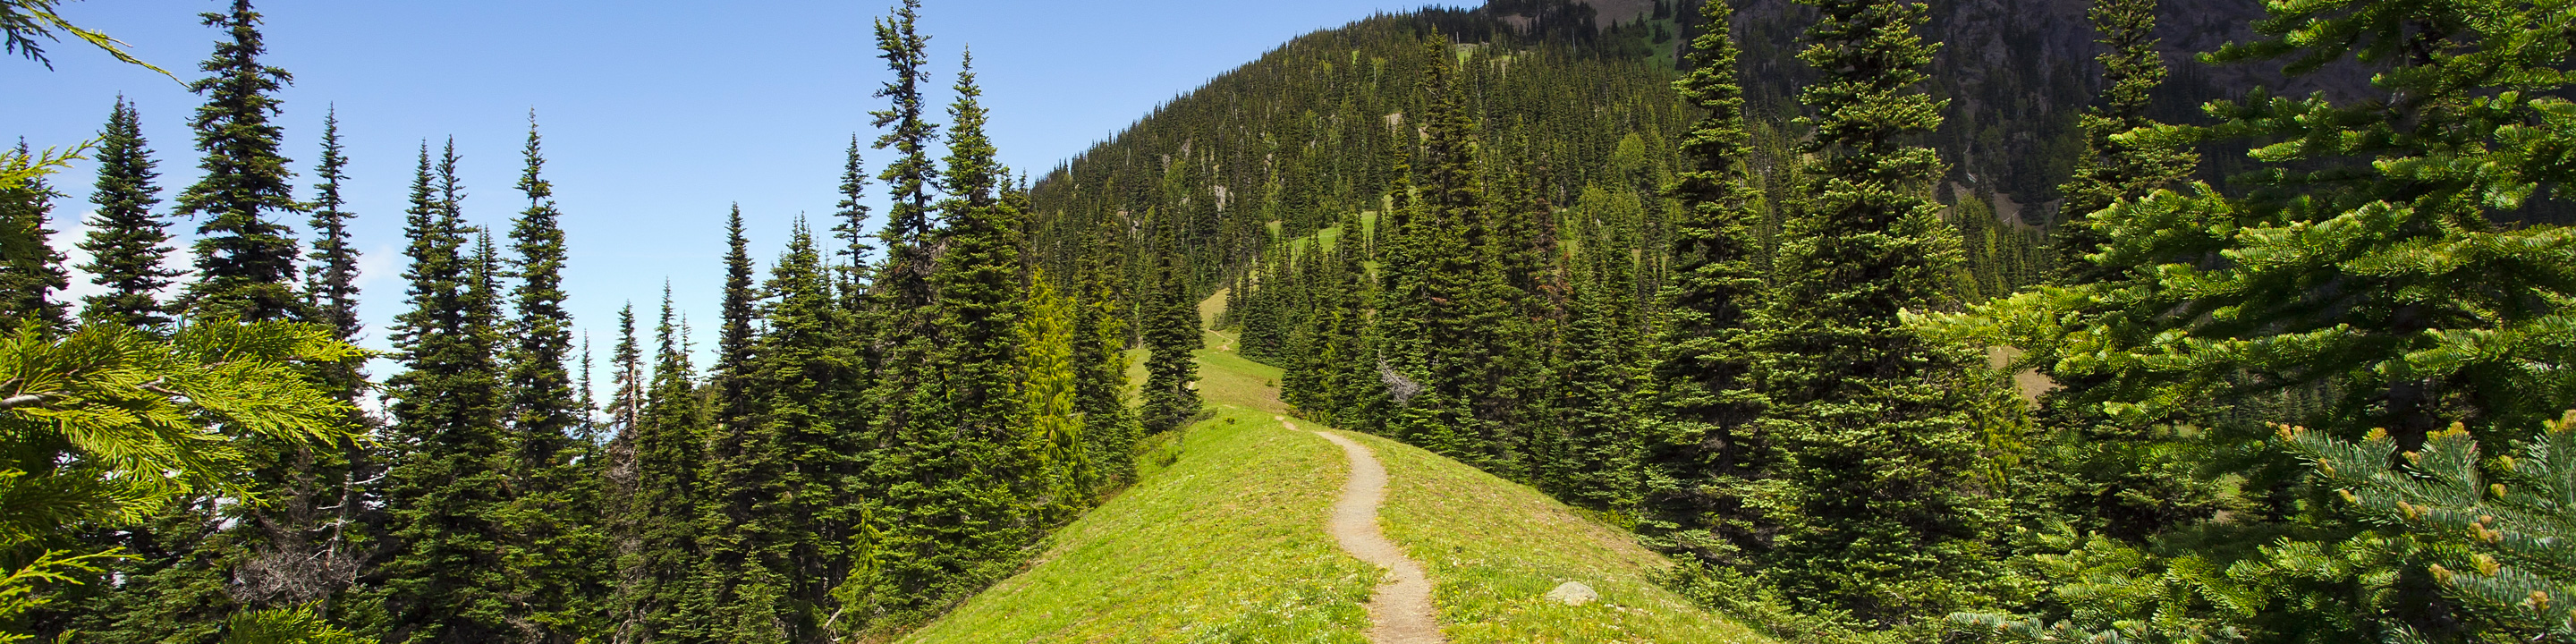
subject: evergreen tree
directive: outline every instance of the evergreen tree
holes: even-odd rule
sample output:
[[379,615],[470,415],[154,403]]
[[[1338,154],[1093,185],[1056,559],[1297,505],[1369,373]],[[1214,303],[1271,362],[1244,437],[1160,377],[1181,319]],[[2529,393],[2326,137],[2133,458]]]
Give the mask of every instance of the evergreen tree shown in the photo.
[[642,411],[630,433],[620,438],[628,445],[624,494],[621,512],[611,524],[618,549],[618,588],[611,614],[617,625],[610,636],[613,642],[712,641],[715,636],[704,627],[705,615],[687,613],[693,573],[698,569],[698,522],[676,518],[698,516],[699,471],[710,414],[694,378],[683,327],[675,320],[667,285],[657,328],[656,365]]
[[[924,118],[926,101],[919,86],[927,77],[927,37],[916,32],[920,0],[904,0],[891,17],[875,21],[876,44],[895,77],[873,94],[891,101],[887,109],[871,112],[874,127],[891,128],[874,142],[874,149],[892,148],[900,155],[877,176],[892,191],[887,220],[880,234],[889,256],[876,285],[891,311],[904,312],[927,306],[932,298],[928,281],[932,261],[925,237],[930,233],[935,168],[927,150],[939,127]],[[925,330],[927,320],[915,320],[902,332],[909,333]]]
[[1090,454],[1085,458],[1098,465],[1104,481],[1125,481],[1133,475],[1133,448],[1138,430],[1134,413],[1127,399],[1129,360],[1125,350],[1128,337],[1124,302],[1117,291],[1115,245],[1111,229],[1104,227],[1084,270],[1075,321],[1073,357],[1079,370],[1076,382],[1077,409],[1083,420],[1082,435]]
[[[832,272],[811,231],[798,222],[786,252],[773,269],[765,289],[772,299],[764,316],[767,321],[750,374],[762,424],[753,436],[770,444],[764,451],[775,458],[746,510],[758,525],[740,531],[746,536],[764,539],[752,554],[766,580],[747,575],[736,594],[745,601],[771,597],[755,607],[770,611],[790,642],[833,642],[844,625],[832,623],[841,611],[832,592],[846,580],[868,515],[856,485],[866,448],[858,398],[866,391],[856,349],[845,342],[854,316],[837,301]],[[765,627],[741,632],[766,633]]]
[[92,260],[78,268],[93,275],[91,282],[105,291],[85,298],[80,320],[85,324],[113,324],[145,329],[162,329],[172,322],[171,310],[160,302],[159,296],[180,274],[161,265],[171,250],[166,225],[151,210],[161,200],[153,181],[159,177],[149,148],[140,131],[139,115],[134,106],[120,96],[102,133],[97,154],[99,173],[90,201],[98,207],[87,223],[92,229],[79,246]]
[[348,162],[340,141],[335,108],[326,114],[320,159],[315,172],[317,198],[311,203],[312,217],[308,225],[316,234],[305,275],[306,303],[316,322],[328,325],[342,341],[353,341],[365,331],[357,309],[360,252],[351,244],[348,224],[356,215],[341,209],[345,206],[341,182],[347,178],[344,169]]
[[1900,313],[1941,305],[1946,277],[1957,267],[1958,251],[1926,193],[1943,168],[1931,149],[1907,144],[1910,136],[1937,128],[1939,104],[1919,90],[1933,48],[1916,35],[1928,5],[1821,0],[1801,58],[1821,74],[1799,97],[1815,114],[1799,120],[1814,132],[1799,150],[1818,159],[1800,194],[1806,201],[1782,238],[1777,283],[1750,325],[1763,331],[1755,342],[1754,377],[1772,405],[1755,427],[1785,455],[1769,469],[1757,507],[1795,510],[1764,513],[1778,530],[1759,556],[1763,575],[1810,610],[1835,610],[1885,626],[1913,624],[1971,603],[1979,575],[1990,573],[1985,546],[1991,504],[1972,487],[1979,447],[1963,390],[1982,384],[1964,376],[1966,349],[1919,337],[1900,322]]
[[[64,257],[49,244],[54,231],[46,228],[55,194],[41,177],[0,188],[0,234],[12,242],[0,245],[0,333],[32,325],[49,333],[64,330],[68,322],[67,306],[55,300],[55,293],[68,287],[68,278],[62,266]],[[16,153],[23,157],[29,153],[23,140]]]
[[737,204],[728,216],[722,319],[713,381],[715,416],[704,446],[699,473],[699,560],[690,601],[696,618],[705,623],[710,641],[757,643],[786,641],[788,620],[778,613],[788,585],[782,569],[789,564],[785,550],[793,534],[782,529],[790,518],[773,514],[778,494],[784,492],[783,470],[793,468],[775,431],[783,428],[769,422],[757,405],[767,384],[757,379],[762,368],[754,351],[757,299],[741,212]]
[[858,139],[854,134],[847,150],[841,180],[838,188],[841,199],[836,205],[835,217],[839,220],[830,230],[843,242],[843,249],[837,252],[847,255],[843,267],[847,273],[845,290],[854,294],[858,292],[859,283],[865,276],[863,269],[867,264],[869,252],[876,249],[867,243],[864,225],[871,209],[865,202],[865,190],[870,177],[865,171]]
[[486,240],[481,249],[468,251],[460,209],[461,192],[452,142],[433,165],[424,144],[406,213],[407,299],[413,309],[398,316],[393,341],[408,370],[389,379],[392,444],[396,455],[387,478],[394,554],[377,574],[384,601],[383,639],[390,642],[478,642],[517,635],[505,591],[515,584],[507,558],[506,510],[511,442],[504,425],[506,402],[498,361],[496,270]]
[[212,75],[189,85],[191,90],[208,98],[192,120],[204,175],[179,195],[177,214],[203,217],[195,244],[197,281],[191,284],[181,300],[190,317],[273,320],[301,318],[301,304],[294,296],[298,250],[291,228],[270,220],[271,214],[300,210],[288,181],[292,175],[279,151],[280,129],[269,120],[281,111],[274,94],[293,79],[286,71],[259,63],[264,46],[258,27],[260,19],[248,0],[233,0],[229,12],[201,14],[206,25],[227,29],[231,40],[218,43],[213,56],[199,67]]
[[2099,251],[2108,237],[2088,216],[2123,200],[2133,200],[2181,181],[2192,171],[2198,160],[2194,152],[2153,137],[2121,137],[2124,133],[2159,125],[2145,116],[2152,94],[2168,74],[2154,36],[2158,0],[2096,0],[2088,12],[2101,44],[2108,50],[2095,59],[2103,66],[2103,95],[2079,118],[2086,148],[2073,175],[2059,189],[2067,198],[2061,209],[2069,218],[2053,241],[2059,251],[2057,266],[2062,280],[2080,282],[2098,281],[2116,275],[2118,270],[2082,260],[2084,256]]
[[1673,87],[1683,98],[1706,111],[1682,143],[1685,167],[1672,191],[1682,208],[1670,248],[1671,286],[1661,295],[1664,318],[1653,374],[1658,410],[1648,457],[1659,485],[1648,492],[1655,516],[1679,531],[1675,541],[1708,557],[1730,547],[1758,546],[1752,527],[1758,509],[1744,505],[1747,484],[1777,462],[1774,443],[1749,425],[1765,407],[1750,378],[1751,313],[1762,308],[1763,272],[1755,262],[1758,249],[1752,231],[1763,198],[1750,175],[1751,150],[1735,41],[1730,29],[1734,16],[1728,2],[1713,0],[1703,5],[1703,20],[1711,29],[1694,40],[1689,55],[1692,70]]
[[1593,507],[1631,513],[1639,506],[1644,475],[1640,464],[1643,446],[1629,405],[1638,385],[1639,341],[1634,331],[1633,263],[1628,249],[1597,244],[1585,250],[1587,267],[1574,279],[1570,316],[1554,370],[1560,382],[1549,410],[1554,414],[1551,440],[1533,446],[1541,477],[1558,497]]
[[921,385],[884,405],[909,409],[882,431],[893,433],[896,445],[879,451],[872,466],[887,485],[877,518],[884,533],[878,547],[877,593],[897,612],[913,612],[958,597],[998,578],[1028,536],[1025,511],[1028,457],[1014,384],[1018,378],[1014,336],[1022,302],[1017,213],[996,190],[1003,173],[983,129],[986,119],[968,57],[956,85],[942,191],[950,196],[941,203],[940,253],[931,280],[936,300],[927,372],[912,376]]
[[1157,257],[1156,278],[1144,307],[1144,342],[1148,350],[1146,380],[1138,413],[1143,429],[1149,433],[1159,433],[1184,427],[1201,409],[1201,402],[1196,386],[1198,379],[1194,350],[1204,347],[1198,312],[1190,294],[1185,254],[1174,242],[1176,223],[1166,220],[1158,223],[1158,238],[1150,251]]
[[618,435],[623,436],[633,431],[643,411],[647,382],[636,330],[633,307],[630,301],[621,310],[619,316],[619,341],[612,351],[612,383],[615,388],[609,402],[608,416]]
[[571,318],[565,310],[561,274],[565,261],[565,243],[550,183],[541,177],[544,159],[533,113],[524,152],[525,167],[517,187],[529,200],[509,234],[513,253],[510,273],[518,279],[510,294],[517,318],[509,324],[509,343],[500,365],[506,370],[507,419],[510,439],[508,505],[504,517],[511,579],[515,582],[508,595],[521,642],[572,642],[601,627],[596,600],[605,588],[603,574],[604,535],[598,530],[597,500],[600,490],[576,461],[582,451],[575,438],[586,423],[587,409],[580,403],[565,365],[571,350]]

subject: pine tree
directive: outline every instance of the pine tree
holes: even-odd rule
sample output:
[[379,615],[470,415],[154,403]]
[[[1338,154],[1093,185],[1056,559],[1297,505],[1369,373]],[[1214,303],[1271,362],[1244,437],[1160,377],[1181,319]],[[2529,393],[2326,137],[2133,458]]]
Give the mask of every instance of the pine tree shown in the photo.
[[1750,175],[1751,148],[1733,33],[1733,12],[1726,2],[1713,0],[1703,6],[1703,20],[1711,28],[1692,42],[1690,72],[1674,86],[1678,94],[1706,111],[1682,143],[1685,164],[1671,195],[1683,205],[1670,248],[1671,286],[1661,295],[1665,319],[1653,370],[1657,421],[1648,459],[1661,485],[1647,492],[1656,518],[1681,531],[1678,541],[1709,557],[1715,548],[1756,546],[1758,539],[1749,529],[1756,509],[1744,505],[1745,485],[1777,462],[1774,443],[1749,425],[1765,407],[1750,377],[1751,313],[1762,308],[1763,273],[1756,263],[1757,244],[1750,229],[1759,218],[1762,196]]
[[[891,311],[911,311],[928,305],[932,297],[928,280],[932,262],[925,237],[929,234],[935,168],[927,150],[939,127],[924,119],[925,101],[919,85],[928,77],[925,71],[927,38],[916,33],[920,0],[905,0],[892,16],[874,22],[878,49],[896,76],[873,95],[891,100],[888,109],[871,112],[875,128],[893,127],[874,142],[874,149],[893,148],[900,156],[876,177],[888,185],[892,200],[881,237],[889,256],[876,285]],[[927,321],[915,321],[904,333],[918,332]]]
[[[867,448],[858,399],[865,391],[856,348],[845,342],[854,316],[836,300],[833,273],[811,231],[800,221],[792,232],[787,251],[772,270],[766,288],[772,300],[766,312],[767,330],[760,338],[751,378],[761,411],[758,437],[771,443],[769,473],[747,510],[761,525],[747,532],[770,540],[755,553],[777,596],[761,608],[773,612],[791,642],[832,642],[842,624],[830,624],[840,611],[832,592],[846,580],[868,514],[855,483]],[[770,593],[772,588],[737,593],[748,601]]]
[[1158,223],[1158,238],[1151,250],[1157,259],[1155,281],[1144,305],[1144,342],[1148,350],[1146,380],[1138,413],[1143,429],[1149,433],[1159,433],[1184,427],[1200,410],[1201,402],[1196,386],[1198,378],[1194,351],[1204,346],[1198,311],[1190,295],[1186,255],[1174,242],[1176,223],[1166,220]]
[[99,173],[90,201],[98,207],[87,223],[92,230],[79,246],[92,260],[78,268],[93,275],[91,282],[105,291],[85,298],[80,320],[85,324],[114,324],[146,329],[162,329],[172,322],[171,310],[159,301],[159,296],[181,273],[161,265],[173,248],[166,245],[170,238],[165,224],[151,210],[161,200],[153,181],[158,177],[148,144],[141,135],[138,110],[120,96],[102,133],[97,154]]
[[2069,218],[2053,242],[2058,248],[2057,267],[2063,281],[2094,282],[2116,275],[2118,270],[2082,260],[2085,255],[2100,251],[2108,236],[2087,217],[2122,200],[2135,200],[2153,190],[2169,187],[2187,177],[2198,161],[2196,153],[2155,137],[2122,138],[2117,135],[2160,125],[2145,116],[2151,95],[2167,75],[2154,35],[2158,0],[2096,0],[2088,12],[2105,52],[2096,58],[2103,66],[2104,90],[2099,102],[2079,118],[2086,146],[2074,174],[2059,189],[2067,198],[2061,209]]
[[565,262],[565,244],[550,183],[543,178],[541,141],[533,114],[524,150],[525,167],[517,186],[529,202],[512,227],[510,273],[518,279],[510,294],[517,316],[509,325],[509,343],[500,365],[506,370],[507,419],[510,441],[507,472],[512,484],[504,517],[510,552],[511,612],[523,642],[571,642],[601,627],[595,599],[605,587],[601,561],[606,537],[599,531],[596,501],[600,491],[575,460],[582,452],[575,439],[588,415],[579,402],[565,363],[571,356],[571,318],[565,310],[561,275]]
[[621,511],[611,525],[618,549],[618,587],[611,611],[616,624],[610,639],[615,642],[711,641],[715,638],[704,625],[705,615],[685,612],[698,559],[698,521],[674,519],[698,516],[699,472],[710,412],[695,381],[683,325],[675,320],[667,285],[657,328],[656,364],[641,414],[629,435],[621,436],[632,454],[621,468],[629,471]]
[[272,214],[300,210],[288,181],[292,175],[279,151],[280,129],[269,120],[281,110],[274,94],[293,79],[286,71],[258,62],[265,49],[258,27],[260,19],[248,0],[233,0],[229,12],[201,14],[205,24],[229,30],[230,41],[219,42],[212,57],[199,67],[212,75],[190,84],[190,90],[208,97],[192,121],[204,176],[180,194],[176,214],[202,216],[195,245],[197,281],[190,285],[181,300],[190,317],[261,320],[301,318],[301,304],[294,296],[298,250],[291,228],[268,219]]
[[910,409],[888,428],[901,446],[881,451],[874,466],[888,485],[877,519],[885,533],[878,548],[881,597],[892,597],[894,611],[916,611],[952,599],[999,578],[1014,551],[1028,539],[1025,511],[1028,456],[1018,420],[1014,336],[1022,301],[1017,213],[996,190],[1002,173],[983,128],[986,118],[968,56],[957,81],[941,189],[949,196],[941,204],[940,252],[931,280],[936,300],[927,372],[913,376],[921,385],[904,398],[883,403]]
[[308,225],[316,235],[305,274],[306,304],[316,322],[327,325],[344,341],[354,341],[365,330],[357,309],[359,261],[361,254],[352,244],[348,227],[355,214],[341,210],[345,205],[341,182],[346,179],[345,168],[348,162],[339,138],[339,130],[335,108],[326,113],[320,158],[315,173],[317,198],[311,203],[312,217]]
[[[57,196],[42,178],[34,179],[0,189],[0,234],[13,241],[0,247],[0,332],[13,331],[32,324],[48,334],[64,330],[68,323],[67,307],[56,300],[54,293],[68,287],[68,278],[62,266],[64,257],[49,243],[54,232],[45,227],[52,208],[52,199]],[[29,153],[23,140],[16,153],[23,157]]]
[[864,268],[868,261],[868,254],[876,248],[867,243],[864,225],[871,209],[865,202],[865,190],[870,177],[866,172],[857,136],[853,135],[847,151],[840,183],[838,189],[841,199],[836,205],[835,217],[839,220],[830,230],[843,242],[843,249],[838,252],[846,256],[846,263],[842,265],[846,272],[844,290],[853,294],[859,293],[859,282],[865,278]]
[[457,158],[451,142],[434,166],[424,144],[406,213],[407,299],[413,309],[398,316],[393,341],[408,370],[389,379],[394,451],[387,492],[395,553],[377,573],[384,600],[383,639],[392,642],[486,642],[516,634],[504,591],[514,584],[507,565],[505,510],[511,442],[504,425],[506,405],[498,361],[496,269],[487,237],[478,249],[469,251],[459,208],[462,191],[456,175]]
[[1099,466],[1104,481],[1124,481],[1133,475],[1134,460],[1132,453],[1138,428],[1127,397],[1129,361],[1125,350],[1127,339],[1125,304],[1117,289],[1114,230],[1104,226],[1096,233],[1101,237],[1086,260],[1074,331],[1074,355],[1079,373],[1076,383],[1077,409],[1083,420],[1082,435],[1090,453],[1086,458]]
[[788,518],[777,514],[773,505],[783,490],[782,471],[793,468],[775,431],[781,428],[764,418],[762,386],[770,384],[757,379],[761,368],[754,351],[757,299],[741,212],[737,204],[728,215],[722,319],[713,379],[715,416],[701,456],[698,502],[699,559],[690,600],[715,641],[758,643],[786,641],[789,621],[777,612],[788,589],[783,569],[789,564],[784,550],[795,533],[786,531]]
[[1854,618],[1893,627],[1943,615],[1971,601],[1969,587],[1993,569],[1984,563],[1989,503],[1972,488],[1979,447],[1963,391],[1981,383],[1965,377],[1966,349],[1921,338],[1901,324],[1900,313],[1941,305],[1946,277],[1956,268],[1960,253],[1927,193],[1943,167],[1930,149],[1907,144],[1911,136],[1937,128],[1939,104],[1918,89],[1934,48],[1913,33],[1924,21],[1928,5],[1820,0],[1801,58],[1821,74],[1799,97],[1815,114],[1799,121],[1815,133],[1799,150],[1819,158],[1801,193],[1806,202],[1783,235],[1777,284],[1750,325],[1759,329],[1753,375],[1772,406],[1755,427],[1786,455],[1763,476],[1769,480],[1758,507],[1796,509],[1763,517],[1779,526],[1762,557],[1763,575],[1807,608],[1847,611]]

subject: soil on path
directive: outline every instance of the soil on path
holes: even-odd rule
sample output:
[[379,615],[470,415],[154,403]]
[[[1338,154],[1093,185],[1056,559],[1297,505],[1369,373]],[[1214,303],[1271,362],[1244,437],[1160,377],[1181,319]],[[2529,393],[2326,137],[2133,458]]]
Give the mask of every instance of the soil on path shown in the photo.
[[[1389,477],[1384,466],[1367,447],[1336,434],[1319,430],[1314,433],[1341,447],[1350,463],[1350,474],[1341,498],[1333,506],[1327,528],[1343,549],[1360,560],[1392,571],[1393,579],[1376,587],[1367,608],[1372,624],[1367,636],[1374,644],[1431,644],[1447,642],[1439,630],[1431,597],[1431,586],[1421,565],[1384,537],[1376,519],[1378,509],[1385,495]],[[1292,431],[1297,427],[1282,419]]]

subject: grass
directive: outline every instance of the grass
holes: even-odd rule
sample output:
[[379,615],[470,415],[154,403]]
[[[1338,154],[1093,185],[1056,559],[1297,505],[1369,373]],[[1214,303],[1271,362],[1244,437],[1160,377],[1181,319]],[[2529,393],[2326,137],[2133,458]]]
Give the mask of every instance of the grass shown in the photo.
[[[1580,515],[1537,491],[1415,447],[1371,435],[1344,432],[1370,447],[1390,470],[1390,487],[1380,518],[1390,539],[1405,546],[1432,578],[1445,632],[1454,644],[1502,642],[1765,642],[1771,641],[1654,583],[1650,575],[1672,564],[1639,544],[1627,532]],[[1600,601],[1572,607],[1542,598],[1544,594],[1566,581],[1581,582],[1599,593]]]
[[[1216,417],[1177,436],[1176,450],[1148,449],[1140,482],[1055,535],[1046,554],[1026,571],[977,595],[939,620],[901,641],[926,644],[952,642],[1258,642],[1360,644],[1367,624],[1364,604],[1380,572],[1343,554],[1320,527],[1348,469],[1337,449],[1307,433],[1286,431],[1270,414],[1239,406],[1223,406]],[[1175,452],[1178,458],[1163,466],[1156,454]]]
[[[1305,431],[1289,431],[1274,418],[1285,411],[1275,396],[1280,371],[1233,354],[1233,335],[1210,331],[1209,349],[1200,351],[1201,391],[1216,416],[1141,449],[1139,482],[1052,537],[1032,567],[974,597],[903,642],[1155,642],[1364,643],[1365,603],[1383,572],[1345,555],[1324,532],[1325,515],[1349,471],[1339,449]],[[1380,518],[1389,536],[1427,566],[1446,633],[1454,644],[1501,642],[1763,642],[1769,641],[1650,582],[1652,572],[1670,564],[1619,529],[1586,518],[1532,490],[1414,447],[1367,435],[1348,434],[1370,446],[1389,469],[1392,483]],[[1567,607],[1541,597],[1563,581],[1581,581],[1599,592],[1602,602]]]

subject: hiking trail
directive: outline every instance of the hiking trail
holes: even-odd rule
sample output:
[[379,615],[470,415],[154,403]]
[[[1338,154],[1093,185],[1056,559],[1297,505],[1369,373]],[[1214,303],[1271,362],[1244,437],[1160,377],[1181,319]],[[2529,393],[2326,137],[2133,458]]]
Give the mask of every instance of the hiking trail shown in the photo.
[[[1341,498],[1333,504],[1326,528],[1342,549],[1358,559],[1393,572],[1393,579],[1376,587],[1366,608],[1372,624],[1366,635],[1375,644],[1439,644],[1447,642],[1439,630],[1429,582],[1422,566],[1384,536],[1377,520],[1378,509],[1384,499],[1388,482],[1387,470],[1368,447],[1331,432],[1314,429],[1315,434],[1343,448],[1351,470]],[[1297,430],[1295,423],[1279,418],[1289,430]]]

